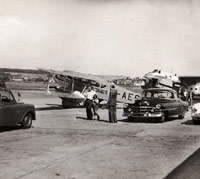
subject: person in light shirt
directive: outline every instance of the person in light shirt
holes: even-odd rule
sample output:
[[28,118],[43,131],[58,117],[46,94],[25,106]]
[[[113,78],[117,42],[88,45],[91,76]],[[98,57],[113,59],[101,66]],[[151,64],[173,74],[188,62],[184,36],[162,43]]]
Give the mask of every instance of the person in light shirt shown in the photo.
[[92,106],[94,95],[96,95],[96,92],[92,89],[94,88],[90,86],[87,88],[87,92],[85,93],[86,101],[85,100],[86,111],[87,119],[92,120],[93,116],[92,110]]

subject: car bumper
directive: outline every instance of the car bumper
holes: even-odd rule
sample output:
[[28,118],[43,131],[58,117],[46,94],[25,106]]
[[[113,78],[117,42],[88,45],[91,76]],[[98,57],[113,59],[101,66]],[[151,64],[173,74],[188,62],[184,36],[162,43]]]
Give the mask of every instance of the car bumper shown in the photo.
[[142,118],[161,118],[163,114],[164,113],[159,112],[161,113],[152,113],[148,112],[144,113],[136,113],[130,112],[132,113],[125,113],[124,111],[123,116],[127,117]]

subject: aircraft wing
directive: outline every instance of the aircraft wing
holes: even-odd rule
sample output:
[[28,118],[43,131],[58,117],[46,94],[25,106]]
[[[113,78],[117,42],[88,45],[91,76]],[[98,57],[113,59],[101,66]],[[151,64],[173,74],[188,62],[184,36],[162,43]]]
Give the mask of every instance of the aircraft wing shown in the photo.
[[69,76],[75,78],[79,78],[89,80],[98,82],[102,84],[106,84],[108,82],[94,75],[81,73],[80,72],[68,71],[57,71],[50,69],[48,69],[38,68],[38,70],[46,72],[53,74],[56,74],[65,76]]

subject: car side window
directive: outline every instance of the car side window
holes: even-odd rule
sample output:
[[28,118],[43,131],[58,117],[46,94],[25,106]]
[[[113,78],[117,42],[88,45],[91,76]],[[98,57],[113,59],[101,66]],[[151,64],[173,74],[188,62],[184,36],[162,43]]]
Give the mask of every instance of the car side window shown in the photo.
[[145,95],[146,98],[150,98],[154,96],[153,95],[151,92],[146,92]]
[[15,101],[13,97],[10,92],[6,91],[0,91],[0,97],[1,103],[4,103],[2,104],[7,103],[14,102]]
[[166,98],[166,93],[164,92],[156,92],[155,94],[154,92],[154,97],[157,98],[162,98],[162,99]]
[[178,94],[177,93],[173,93],[175,99],[179,98],[178,97]]
[[174,99],[174,94],[171,92],[168,93],[168,98],[170,99]]

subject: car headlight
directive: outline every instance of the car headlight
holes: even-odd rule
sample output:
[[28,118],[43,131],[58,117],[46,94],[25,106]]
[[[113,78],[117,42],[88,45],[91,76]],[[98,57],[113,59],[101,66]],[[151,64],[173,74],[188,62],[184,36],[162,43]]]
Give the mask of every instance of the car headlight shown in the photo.
[[160,103],[159,105],[158,103],[156,106],[156,109],[160,109],[161,107]]

